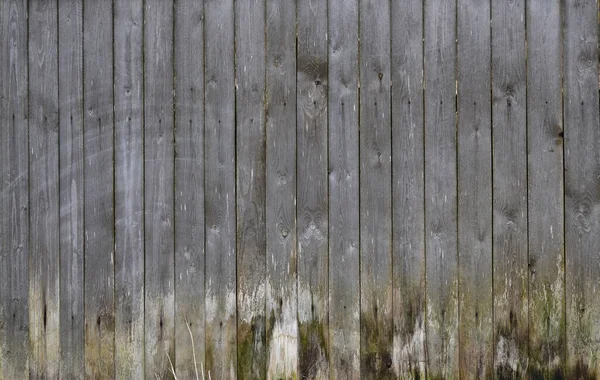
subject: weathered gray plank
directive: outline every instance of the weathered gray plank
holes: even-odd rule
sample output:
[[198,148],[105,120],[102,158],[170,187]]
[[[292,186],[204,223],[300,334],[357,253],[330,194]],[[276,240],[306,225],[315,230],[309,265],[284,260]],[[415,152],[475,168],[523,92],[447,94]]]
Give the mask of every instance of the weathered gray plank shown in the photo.
[[296,4],[295,0],[267,0],[266,49],[266,183],[266,200],[267,273],[266,300],[267,326],[266,331],[268,361],[267,366],[267,379],[298,379],[298,330],[297,315],[296,206],[296,49],[295,42]]
[[234,0],[206,0],[205,5],[205,73],[205,181],[206,261],[206,368],[214,378],[235,378],[237,373],[236,267],[236,205],[235,178],[235,108],[234,71]]
[[598,107],[598,2],[594,0],[564,1],[564,118],[565,140],[565,208],[566,266],[566,304],[568,368],[567,376],[581,378],[597,378],[600,373],[600,301],[598,285],[600,281],[600,207],[600,125]]
[[393,314],[394,318],[393,363],[396,375],[402,378],[420,377],[425,379],[425,299],[426,292],[425,283],[424,195],[423,94],[423,2],[419,0],[410,1],[392,1],[391,15],[392,51],[392,129],[393,249]]
[[116,0],[114,4],[114,90],[115,144],[115,300],[115,372],[116,378],[144,378],[144,202],[143,178],[144,173],[143,138],[143,63],[142,59],[143,41],[142,29],[143,17],[142,0]]
[[114,156],[113,89],[112,0],[85,0],[83,21],[84,29],[83,51],[84,63],[84,172],[85,282],[85,373],[87,378],[114,377],[114,204],[113,200],[114,182],[113,162]]
[[266,333],[265,296],[266,246],[265,213],[265,111],[264,107],[265,87],[265,0],[241,0],[236,2],[235,15],[236,53],[236,84],[237,176],[237,275],[238,289],[237,293],[238,377],[242,379],[266,379]]
[[528,220],[529,316],[529,352],[528,372],[532,378],[564,378],[563,367],[566,359],[565,354],[566,342],[564,298],[564,269],[563,154],[561,50],[562,29],[559,0],[529,0],[526,5],[527,41],[527,119],[528,153]]
[[29,127],[30,173],[30,215],[29,288],[30,379],[55,379],[59,377],[59,363],[60,359],[59,346],[60,339],[59,334],[59,201],[58,96],[57,37],[57,2],[36,0],[29,3],[29,58],[29,76],[36,79],[29,81],[30,122]]
[[58,88],[60,113],[59,111],[60,189],[60,357],[60,377],[66,379],[83,379],[85,371],[84,354],[84,315],[83,311],[84,297],[84,217],[83,198],[84,194],[83,116],[83,27],[82,0],[58,1],[58,53],[59,81]]
[[174,321],[174,192],[174,128],[173,99],[173,1],[155,0],[145,0],[144,19],[144,176],[145,255],[145,378],[172,378],[169,361],[174,359],[175,338]]
[[29,214],[28,139],[28,43],[27,2],[19,0],[3,1],[0,5],[0,99],[0,207],[2,215],[0,222],[0,320],[4,321],[0,326],[0,378],[7,379],[29,378],[28,287],[29,229],[28,218]]
[[196,370],[200,373],[205,354],[205,339],[204,326],[205,318],[204,295],[204,232],[204,101],[203,28],[204,24],[203,1],[191,0],[180,0],[175,3],[174,55],[175,75],[175,259],[175,370],[180,379],[195,378]]
[[494,341],[495,375],[504,378],[524,377],[528,356],[528,300],[527,229],[526,82],[525,19],[524,0],[516,0],[511,2],[492,2],[492,94],[493,156],[492,160],[493,174],[493,268],[494,298]]
[[329,118],[329,260],[329,349],[330,378],[335,379],[360,379],[360,329],[359,232],[359,124],[358,83],[359,79],[358,42],[358,0],[330,0],[328,5],[329,25],[329,53],[328,72],[329,94],[328,100]]
[[460,0],[457,6],[457,67],[458,83],[457,104],[458,130],[457,134],[458,184],[458,244],[459,266],[459,354],[460,358],[459,369],[461,378],[470,379],[493,378],[493,294],[492,271],[492,211],[491,124],[491,62],[490,1]]
[[360,0],[359,50],[360,66],[360,218],[361,314],[361,377],[365,379],[379,379],[392,377],[393,331],[392,286],[392,223],[391,153],[390,60],[390,2],[382,0]]
[[425,226],[427,301],[427,353],[428,377],[458,378],[458,309],[457,218],[456,132],[455,117],[456,103],[455,72],[456,4],[447,0],[426,1],[424,10],[425,44],[425,101]]
[[299,349],[299,378],[328,379],[329,373],[328,352],[327,348],[328,326],[328,152],[327,138],[328,107],[328,48],[327,1],[300,0],[297,4],[297,138],[297,225],[298,247],[298,317],[300,344]]

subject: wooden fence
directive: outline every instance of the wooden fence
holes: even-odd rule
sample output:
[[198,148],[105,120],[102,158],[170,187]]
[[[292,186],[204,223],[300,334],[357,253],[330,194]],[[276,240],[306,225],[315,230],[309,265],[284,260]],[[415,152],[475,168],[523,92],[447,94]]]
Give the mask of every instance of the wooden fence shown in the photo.
[[598,65],[598,0],[1,0],[0,5],[0,379],[169,379],[236,379],[540,378],[592,379],[600,377],[600,139]]

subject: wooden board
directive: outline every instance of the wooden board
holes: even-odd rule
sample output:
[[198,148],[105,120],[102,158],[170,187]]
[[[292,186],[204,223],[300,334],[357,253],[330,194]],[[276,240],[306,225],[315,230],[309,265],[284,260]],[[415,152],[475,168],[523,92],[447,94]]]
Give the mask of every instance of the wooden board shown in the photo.
[[598,192],[600,185],[600,125],[598,109],[598,4],[596,0],[570,1],[563,3],[564,9],[563,52],[564,84],[565,174],[566,299],[567,341],[567,354],[568,376],[575,378],[597,378],[600,374],[600,303],[598,284],[600,280],[600,199]]
[[0,221],[0,306],[0,318],[3,322],[0,326],[0,378],[7,379],[29,378],[29,366],[28,289],[29,230],[29,207],[28,100],[28,64],[27,3],[19,0],[3,1],[0,6],[0,57],[0,126],[0,196],[0,210],[4,210]]
[[331,379],[360,379],[360,308],[359,207],[359,99],[358,85],[359,78],[358,41],[358,0],[330,0],[328,5],[329,43],[328,81],[329,139],[329,295],[329,335],[328,339],[330,374]]
[[170,361],[174,360],[174,340],[175,336],[174,321],[174,180],[174,126],[173,103],[173,2],[161,0],[145,0],[144,19],[144,178],[145,255],[145,377],[172,378]]
[[43,27],[29,29],[29,76],[36,79],[29,82],[29,136],[30,164],[29,168],[30,204],[29,298],[30,379],[57,378],[59,373],[60,352],[59,319],[59,165],[58,132],[59,128],[58,109],[57,24],[57,1],[30,1],[28,18],[31,25],[43,25]]
[[424,38],[425,112],[425,217],[426,276],[427,298],[427,377],[458,378],[458,288],[457,245],[457,212],[456,125],[455,115],[456,107],[456,81],[455,74],[456,52],[455,48],[456,28],[456,3],[438,0],[425,2],[424,17],[425,34]]
[[424,189],[423,100],[423,2],[419,0],[392,2],[391,12],[392,53],[391,72],[393,85],[392,90],[392,134],[393,244],[393,314],[394,318],[393,353],[394,372],[401,378],[425,377],[425,333],[426,305],[425,290]]
[[527,217],[526,87],[525,14],[524,0],[518,0],[511,2],[492,2],[492,98],[493,156],[492,160],[493,174],[493,257],[494,309],[494,369],[496,377],[507,378],[524,377],[528,358],[528,304]]
[[266,163],[266,223],[267,265],[266,306],[267,326],[266,330],[267,360],[267,379],[298,379],[298,351],[297,294],[296,179],[296,62],[295,58],[296,20],[296,2],[292,0],[267,0],[266,18]]
[[236,56],[236,132],[237,162],[236,166],[237,204],[237,330],[238,379],[266,379],[266,340],[265,289],[266,257],[265,204],[266,200],[265,173],[265,110],[264,106],[265,88],[265,0],[242,0],[236,2],[235,14]]
[[528,163],[528,220],[529,316],[529,362],[528,371],[531,376],[538,378],[564,377],[565,350],[566,346],[564,296],[564,242],[563,155],[561,46],[562,31],[561,24],[561,1],[529,0],[526,5],[527,41],[527,109]]
[[79,379],[84,378],[84,315],[83,311],[84,297],[84,178],[83,79],[83,0],[58,1],[58,58],[59,78],[58,89],[60,110],[59,114],[60,212],[60,373],[62,378]]
[[205,353],[205,340],[204,323],[205,319],[204,290],[205,283],[204,270],[204,238],[205,234],[204,211],[204,112],[203,1],[184,0],[175,2],[174,27],[175,101],[175,290],[175,354],[174,363],[177,376],[181,379],[196,378],[196,373],[201,375]]
[[327,1],[312,2],[304,0],[297,3],[297,96],[296,100],[297,120],[297,205],[298,266],[298,318],[300,343],[299,350],[299,378],[324,379],[329,378],[328,348],[328,242],[328,140],[328,47]]
[[205,5],[205,73],[205,209],[206,227],[206,367],[210,374],[216,378],[235,378],[237,373],[237,330],[236,307],[236,195],[235,172],[235,110],[234,71],[234,7],[233,0],[206,0]]
[[360,239],[361,343],[361,377],[365,379],[376,379],[389,378],[393,375],[392,360],[393,349],[392,268],[392,228],[391,153],[390,60],[390,2],[381,0],[360,1],[360,25],[359,29],[360,47]]
[[144,378],[144,191],[143,84],[143,14],[142,1],[119,0],[114,2],[114,105],[115,127],[115,262],[115,374],[117,378]]
[[114,164],[113,82],[112,0],[85,0],[83,20],[84,30],[83,50],[84,61],[84,174],[85,278],[85,368],[86,378],[114,377],[114,348],[115,330],[114,297],[114,201],[113,197],[114,185]]
[[493,332],[492,235],[492,173],[491,160],[492,156],[491,125],[491,64],[490,1],[460,0],[457,5],[457,78],[458,82],[457,105],[458,126],[457,131],[458,187],[458,239],[459,271],[459,354],[460,358],[459,371],[461,378],[469,379],[492,378],[494,357]]

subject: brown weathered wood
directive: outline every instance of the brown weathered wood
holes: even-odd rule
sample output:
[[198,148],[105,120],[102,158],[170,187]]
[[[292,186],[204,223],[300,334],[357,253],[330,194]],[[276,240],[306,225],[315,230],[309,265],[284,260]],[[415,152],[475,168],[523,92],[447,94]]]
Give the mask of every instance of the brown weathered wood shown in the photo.
[[493,378],[493,295],[492,272],[492,225],[491,110],[491,64],[490,1],[460,0],[457,5],[457,105],[458,129],[457,134],[458,192],[459,316],[459,369],[460,377],[466,379]]
[[492,104],[493,156],[492,160],[493,174],[493,272],[494,294],[494,375],[501,378],[519,378],[525,376],[528,357],[528,278],[527,255],[527,193],[526,76],[525,23],[525,9],[523,0],[509,2],[492,2]]
[[114,5],[114,105],[115,127],[115,262],[115,377],[120,378],[140,379],[144,377],[144,204],[143,107],[143,36],[142,31],[143,17],[142,0],[115,0]]
[[28,42],[27,1],[3,1],[0,5],[0,72],[0,207],[2,216],[0,218],[0,306],[0,335],[0,378],[7,379],[29,378],[29,366],[28,291],[29,230],[29,203],[28,102]]

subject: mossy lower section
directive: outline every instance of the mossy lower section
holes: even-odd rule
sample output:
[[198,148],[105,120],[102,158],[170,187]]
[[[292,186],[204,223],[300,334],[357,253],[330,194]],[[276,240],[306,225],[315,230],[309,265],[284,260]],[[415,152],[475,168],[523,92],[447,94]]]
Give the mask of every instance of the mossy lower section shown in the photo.
[[499,380],[522,379],[527,377],[528,357],[528,334],[526,329],[519,326],[517,319],[511,311],[506,325],[502,324],[496,327],[494,356],[495,364],[495,378]]
[[266,320],[264,316],[254,316],[250,323],[242,321],[238,324],[238,379],[266,379],[266,344],[265,340],[266,334]]
[[377,312],[372,313],[361,313],[361,378],[366,379],[376,379],[380,380],[396,378],[394,373],[392,357],[393,349],[393,334],[392,321],[387,321],[377,318]]
[[328,362],[329,358],[328,349],[328,328],[324,323],[313,320],[311,321],[299,324],[299,336],[300,340],[299,355],[299,373],[301,379],[328,378],[329,367]]

